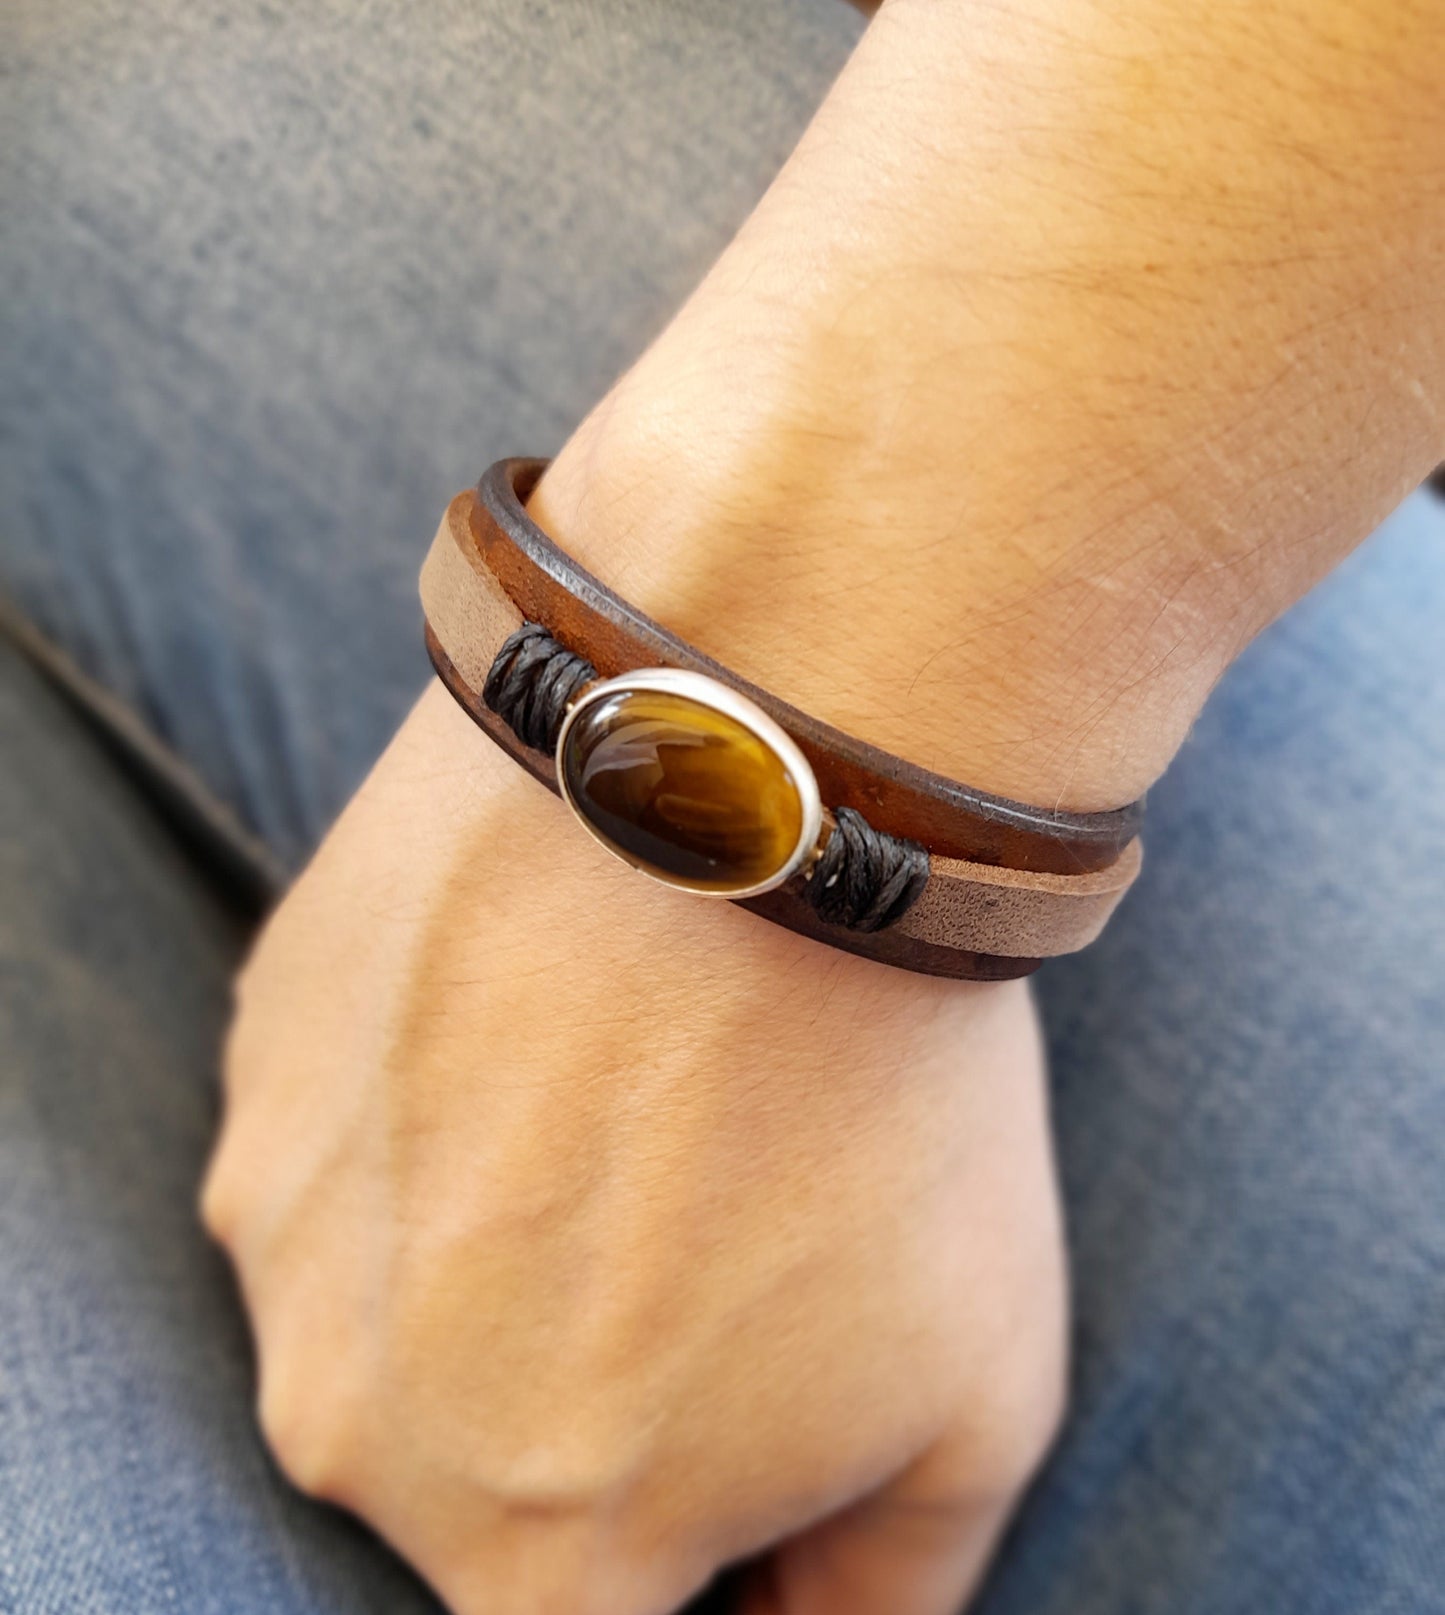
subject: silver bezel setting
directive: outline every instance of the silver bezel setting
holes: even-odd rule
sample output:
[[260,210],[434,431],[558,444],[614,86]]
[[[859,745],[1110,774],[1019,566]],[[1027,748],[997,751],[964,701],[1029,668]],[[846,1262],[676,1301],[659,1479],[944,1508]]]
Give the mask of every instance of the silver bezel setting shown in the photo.
[[[793,739],[780,725],[748,698],[705,674],[680,669],[650,668],[629,672],[585,686],[570,706],[558,736],[554,759],[559,792],[574,816],[599,844],[625,864],[660,884],[699,896],[732,900],[756,896],[779,887],[807,865],[815,855],[822,829],[823,811],[819,790],[811,766]],[[601,835],[571,796],[562,762],[565,746],[574,721],[596,703],[625,692],[673,693],[733,719],[776,754],[797,786],[802,806],[802,826],[797,844],[784,866],[766,881],[744,888],[722,891],[703,888],[660,874],[625,854]]]

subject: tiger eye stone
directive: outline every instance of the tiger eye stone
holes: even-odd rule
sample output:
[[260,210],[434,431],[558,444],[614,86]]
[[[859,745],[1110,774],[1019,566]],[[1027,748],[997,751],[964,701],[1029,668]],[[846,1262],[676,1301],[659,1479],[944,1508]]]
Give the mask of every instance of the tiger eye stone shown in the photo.
[[565,736],[559,763],[571,801],[601,840],[626,861],[665,881],[711,892],[744,891],[776,876],[794,857],[805,817],[798,784],[774,749],[737,719],[678,693],[630,689],[607,694],[577,711]]

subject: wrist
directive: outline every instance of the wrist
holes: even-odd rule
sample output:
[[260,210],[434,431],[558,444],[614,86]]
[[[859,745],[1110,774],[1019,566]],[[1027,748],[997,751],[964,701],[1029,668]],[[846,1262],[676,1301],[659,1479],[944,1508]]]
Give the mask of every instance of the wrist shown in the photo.
[[[567,444],[530,503],[531,515],[579,560],[621,594],[715,659],[810,714],[925,767],[1003,796],[1086,811],[1130,802],[1163,771],[1229,654],[1228,625],[1218,605],[1182,599],[1178,579],[1154,557],[1110,568],[1069,550],[1045,564],[1000,513],[992,521],[978,500],[962,521],[959,489],[922,476],[913,487],[863,443],[851,457],[794,424],[759,417],[754,430],[699,450],[669,423],[643,419],[623,389]],[[1188,656],[1171,658],[1186,627],[1192,639]]]
[[[871,31],[782,178],[666,333],[569,444],[533,502],[533,515],[603,581],[728,666],[818,717],[934,770],[1006,796],[1088,810],[1129,801],[1162,772],[1217,678],[1244,643],[1357,543],[1440,456],[1439,328],[1422,315],[1421,267],[1439,260],[1438,176],[1399,131],[1413,127],[1389,101],[1416,82],[1395,72],[1424,10],[1409,7],[1373,86],[1375,51],[1340,58],[1309,7],[1281,12],[1298,43],[1288,84],[1231,28],[1189,33],[1190,49],[1165,51],[1132,13],[1102,38],[1095,12],[1041,31],[1023,9],[900,6]],[[929,142],[900,150],[892,140],[900,81]],[[1151,139],[1119,93],[1125,69],[1139,77]],[[1253,84],[1261,119],[1235,117],[1242,75]],[[1391,264],[1399,294],[1380,297],[1381,263]],[[958,93],[986,65],[988,96]],[[1199,125],[1226,132],[1219,150],[1193,136]],[[1162,116],[1180,98],[1197,114],[1188,121]],[[1339,17],[1365,28],[1364,10],[1342,5]],[[1280,252],[1282,218],[1299,250]]]

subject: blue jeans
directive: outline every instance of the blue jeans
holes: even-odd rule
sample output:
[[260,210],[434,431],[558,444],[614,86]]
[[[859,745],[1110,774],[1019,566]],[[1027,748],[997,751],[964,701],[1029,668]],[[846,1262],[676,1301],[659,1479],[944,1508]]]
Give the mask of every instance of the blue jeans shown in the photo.
[[[305,857],[425,679],[413,577],[444,500],[502,452],[549,452],[683,295],[758,196],[861,26],[836,0],[411,3],[20,0],[0,129],[5,236],[0,437],[0,930],[0,1610],[18,1615],[326,1615],[434,1610],[430,1596],[361,1526],[288,1490],[257,1441],[247,1331],[226,1271],[199,1231],[193,1203],[215,1116],[214,1074],[231,973],[263,896]],[[1062,1442],[1011,1533],[978,1607],[991,1615],[1415,1615],[1445,1608],[1445,510],[1418,494],[1364,550],[1241,659],[1152,802],[1146,875],[1100,946],[1041,973],[1078,1300],[1074,1407]]]

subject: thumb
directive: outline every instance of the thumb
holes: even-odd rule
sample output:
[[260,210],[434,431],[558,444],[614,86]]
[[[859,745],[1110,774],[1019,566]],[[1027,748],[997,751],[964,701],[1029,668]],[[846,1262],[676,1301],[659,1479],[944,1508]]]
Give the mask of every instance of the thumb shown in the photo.
[[1017,1494],[979,1494],[968,1486],[968,1471],[977,1469],[954,1443],[945,1440],[885,1486],[780,1545],[753,1570],[738,1607],[738,1615],[958,1615],[977,1586],[1017,1500]]

